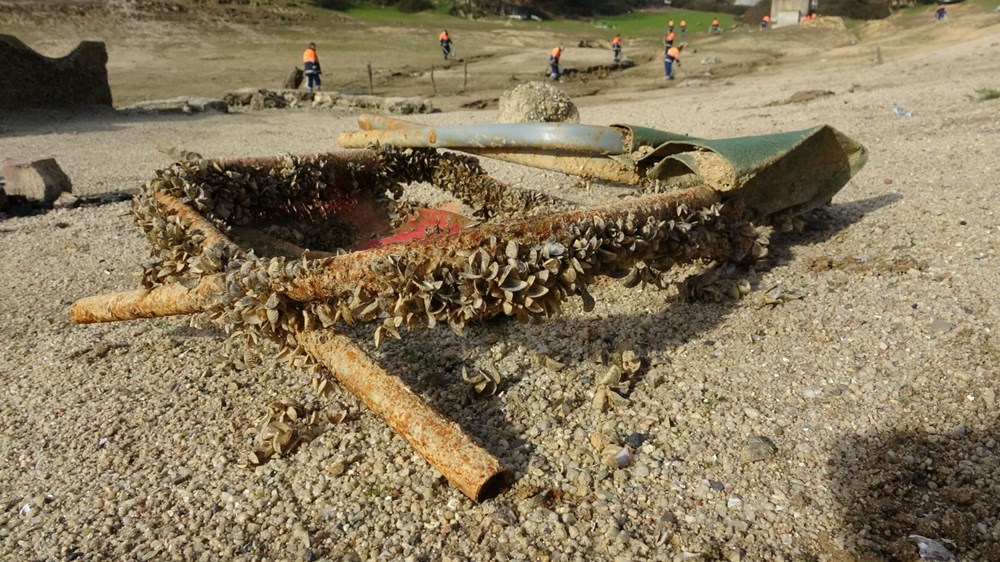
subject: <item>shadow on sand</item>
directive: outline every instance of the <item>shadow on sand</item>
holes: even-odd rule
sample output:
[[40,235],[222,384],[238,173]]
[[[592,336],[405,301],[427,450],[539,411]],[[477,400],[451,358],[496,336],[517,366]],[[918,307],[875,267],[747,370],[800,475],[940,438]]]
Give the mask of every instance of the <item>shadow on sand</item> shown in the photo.
[[982,429],[959,429],[946,434],[930,434],[914,430],[898,429],[887,434],[843,437],[832,457],[829,468],[833,494],[841,505],[848,546],[858,554],[860,560],[914,562],[921,560],[916,542],[907,538],[911,535],[919,535],[939,542],[960,560],[985,562],[1000,560],[1000,456],[998,449],[1000,425],[995,424]]
[[[522,346],[530,351],[538,349],[537,326],[524,327],[506,316],[466,329],[474,338],[460,338],[443,327],[426,332],[412,331],[403,334],[403,341],[387,340],[379,352],[391,356],[403,356],[407,363],[401,372],[392,371],[445,416],[461,425],[464,430],[515,473],[524,473],[533,445],[522,436],[524,429],[508,418],[498,398],[475,398],[461,378],[462,360],[444,348],[461,350],[467,356],[470,347],[477,346],[472,355],[489,354],[489,344],[479,342],[504,340],[512,347]],[[823,242],[870,213],[903,199],[900,194],[885,194],[864,200],[841,203],[814,211],[806,217],[809,227],[804,232],[774,235],[770,244],[770,255],[765,266],[758,264],[757,271],[776,267],[794,258],[793,248]],[[699,335],[724,320],[727,314],[739,306],[737,301],[726,300],[708,304],[670,302],[664,310],[654,311],[657,333],[645,333],[640,330],[626,336],[630,338],[628,345],[643,355],[666,345],[662,336],[666,332],[682,335],[684,342],[698,339]],[[563,324],[561,331],[578,334],[587,329],[600,334],[602,319],[594,314],[580,317],[560,317],[555,321]],[[609,334],[588,344],[594,353],[615,346],[614,336]],[[710,307],[711,313],[700,315],[697,322],[683,313],[688,307]],[[362,327],[351,332],[356,341],[370,341],[372,330]],[[500,382],[500,392],[520,383],[521,378],[513,377]],[[634,325],[640,325],[649,315],[632,315]],[[570,370],[577,361],[559,358]],[[519,449],[521,454],[512,454],[514,449]],[[464,386],[470,393],[462,392]]]

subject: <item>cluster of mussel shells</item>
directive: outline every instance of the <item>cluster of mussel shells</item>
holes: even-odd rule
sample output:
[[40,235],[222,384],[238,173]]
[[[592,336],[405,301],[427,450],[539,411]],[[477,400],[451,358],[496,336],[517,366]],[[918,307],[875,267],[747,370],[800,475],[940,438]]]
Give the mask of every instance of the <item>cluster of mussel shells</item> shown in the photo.
[[[287,297],[289,287],[297,277],[335,266],[337,258],[311,259],[261,258],[230,245],[198,247],[199,233],[186,230],[182,223],[156,206],[151,194],[158,190],[181,198],[223,229],[237,222],[293,202],[304,203],[324,190],[332,172],[320,160],[288,156],[272,167],[254,163],[178,162],[148,183],[136,204],[136,217],[154,244],[152,266],[144,271],[150,285],[211,273],[224,272],[225,288],[209,311],[209,316],[231,334],[255,346],[264,338],[278,342],[285,358],[303,360],[296,333],[343,324],[374,323],[376,345],[389,335],[400,338],[400,329],[430,328],[444,323],[460,334],[466,324],[502,314],[527,322],[544,320],[557,313],[567,297],[580,296],[587,311],[595,305],[587,287],[597,275],[623,276],[626,287],[647,284],[665,287],[665,272],[674,265],[710,257],[738,261],[756,252],[756,232],[750,223],[720,219],[720,204],[693,210],[679,204],[668,219],[649,215],[581,216],[542,241],[490,235],[472,250],[451,250],[425,255],[412,251],[371,260],[372,275],[367,282],[347,283],[323,299],[303,303]],[[424,150],[383,148],[378,151],[378,175],[359,168],[351,171],[359,189],[374,190],[389,197],[398,192],[400,183],[432,180],[491,217],[505,216],[506,204],[523,212],[545,197],[511,189],[489,178],[473,158]],[[719,246],[731,255],[717,256]]]
[[254,448],[247,456],[247,462],[251,465],[261,464],[274,457],[286,456],[302,445],[311,441],[324,432],[328,426],[340,424],[349,416],[346,410],[316,409],[309,411],[297,404],[280,400],[272,403],[265,414],[257,420],[257,431]]
[[[290,229],[293,244],[309,243],[304,238],[323,241],[324,250],[334,250],[333,244],[349,245],[350,235],[323,236],[308,227],[324,217],[332,199],[353,197],[363,192],[385,204],[395,223],[403,222],[413,210],[413,204],[400,199],[403,184],[428,181],[451,193],[476,210],[476,215],[483,219],[520,216],[548,205],[552,201],[544,194],[510,188],[487,175],[475,158],[454,154],[441,154],[429,149],[398,149],[389,146],[376,149],[373,163],[348,162],[346,171],[337,172],[329,159],[322,156],[283,156],[277,161],[229,161],[199,160],[179,161],[160,171],[142,187],[133,204],[134,219],[153,244],[152,256],[142,265],[142,286],[150,288],[163,284],[196,280],[202,275],[223,271],[229,262],[239,258],[240,248],[230,245],[203,246],[204,235],[191,229],[176,216],[163,211],[153,198],[154,192],[175,196],[207,219],[223,233],[229,233],[230,227],[262,222],[275,215],[296,216],[303,219],[299,229]],[[348,173],[350,182],[333,177],[338,173]],[[338,179],[338,190],[325,189]]]
[[474,209],[474,216],[482,220],[514,218],[528,215],[551,205],[553,199],[542,193],[530,190],[512,188],[488,175],[481,167],[477,159],[471,156],[452,153],[440,153],[432,149],[412,149],[398,150],[392,147],[381,147],[383,158],[381,165],[385,175],[406,183],[426,181],[446,191]]
[[217,320],[235,335],[245,336],[250,344],[259,343],[260,335],[279,342],[292,359],[299,354],[296,333],[332,327],[340,323],[376,323],[374,338],[377,346],[387,334],[399,338],[401,329],[429,328],[444,323],[461,335],[465,324],[503,314],[525,322],[541,321],[557,313],[567,297],[580,296],[587,311],[596,304],[586,288],[596,276],[632,270],[625,282],[663,284],[659,277],[675,263],[687,263],[700,258],[715,245],[733,253],[729,258],[738,260],[749,254],[755,240],[753,228],[735,227],[720,219],[718,205],[693,211],[678,207],[676,220],[662,220],[648,215],[641,221],[630,215],[618,220],[596,216],[584,217],[560,230],[562,234],[537,243],[524,243],[491,235],[472,251],[454,250],[449,253],[425,255],[416,252],[389,255],[369,263],[374,274],[366,284],[346,285],[329,298],[302,303],[287,297],[288,289],[297,277],[335,266],[336,257],[319,260],[249,259],[230,267],[226,276],[226,291],[213,308]]

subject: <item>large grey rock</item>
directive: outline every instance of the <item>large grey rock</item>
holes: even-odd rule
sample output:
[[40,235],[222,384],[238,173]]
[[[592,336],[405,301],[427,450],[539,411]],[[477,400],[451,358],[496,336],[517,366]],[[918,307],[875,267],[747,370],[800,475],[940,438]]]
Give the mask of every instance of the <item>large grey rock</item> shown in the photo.
[[7,194],[11,196],[20,195],[32,200],[52,203],[64,192],[72,192],[72,186],[68,177],[61,169],[53,158],[32,160],[22,159],[6,159],[3,163],[4,188]]
[[250,101],[249,108],[253,111],[260,111],[265,109],[284,108],[287,104],[283,96],[275,92],[263,89],[253,94]]
[[298,89],[302,83],[304,78],[304,71],[296,66],[285,79],[283,86],[284,89]]
[[122,108],[122,111],[134,113],[174,114],[178,113],[191,114],[209,111],[228,112],[228,106],[225,100],[217,98],[182,96],[174,98],[144,101]]
[[66,108],[86,106],[112,106],[112,98],[106,67],[108,58],[104,42],[85,41],[80,43],[70,54],[60,58],[49,58],[38,53],[13,36],[0,34],[0,111],[25,108]]
[[498,120],[503,123],[552,122],[579,122],[579,113],[575,105],[566,93],[545,82],[530,82],[518,86],[503,93],[499,99],[498,108]]

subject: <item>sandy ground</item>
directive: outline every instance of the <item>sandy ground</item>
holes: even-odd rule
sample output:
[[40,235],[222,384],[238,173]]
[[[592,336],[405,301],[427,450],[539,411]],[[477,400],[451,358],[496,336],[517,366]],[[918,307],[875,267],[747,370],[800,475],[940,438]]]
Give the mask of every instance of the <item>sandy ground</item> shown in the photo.
[[[577,99],[586,124],[634,123],[709,138],[761,134],[827,123],[869,147],[870,163],[824,209],[808,215],[804,232],[772,235],[770,258],[744,276],[754,288],[748,297],[711,304],[681,302],[672,291],[628,290],[611,281],[598,284],[594,312],[572,301],[560,317],[541,326],[493,321],[460,338],[443,329],[407,334],[372,353],[516,472],[512,490],[479,505],[462,496],[347,392],[316,398],[308,374],[265,361],[237,370],[225,355],[221,331],[191,328],[183,317],[81,327],[70,324],[68,305],[84,296],[136,287],[135,270],[149,249],[123,203],[0,220],[0,314],[5,342],[0,350],[0,558],[15,560],[400,560],[918,560],[912,533],[941,541],[964,560],[1000,560],[1000,447],[996,398],[1000,388],[998,209],[1000,100],[978,101],[975,89],[1000,87],[1000,15],[963,13],[960,5],[947,24],[906,26],[890,21],[818,54],[798,33],[735,37],[717,50],[745,51],[757,42],[768,52],[799,52],[722,78],[704,77],[700,47],[671,87],[653,86],[663,68],[654,60],[632,71],[643,84]],[[222,115],[136,116],[99,112],[83,115],[42,112],[0,116],[0,156],[55,156],[82,194],[134,189],[170,160],[156,146],[175,146],[214,158],[332,150],[338,133],[355,128],[353,114],[304,109]],[[246,468],[257,420],[276,399],[351,412],[347,419],[289,457]],[[616,199],[621,191],[508,164],[486,162],[489,171],[506,181],[584,204]],[[590,407],[595,383],[607,369],[600,356],[628,349],[643,357],[644,369],[628,383],[626,402],[603,413]],[[460,375],[462,366],[488,368],[503,377],[496,397],[471,400]],[[590,441],[603,432],[634,455],[628,468],[610,470]],[[489,122],[491,111],[447,111],[418,119],[437,124]],[[748,464],[740,458],[756,435],[776,444],[774,456]],[[763,295],[776,286],[802,298],[764,307]],[[794,91],[833,91],[807,103],[784,103]],[[560,372],[538,367],[536,352],[567,364]],[[892,104],[913,112],[911,118],[894,115]]]

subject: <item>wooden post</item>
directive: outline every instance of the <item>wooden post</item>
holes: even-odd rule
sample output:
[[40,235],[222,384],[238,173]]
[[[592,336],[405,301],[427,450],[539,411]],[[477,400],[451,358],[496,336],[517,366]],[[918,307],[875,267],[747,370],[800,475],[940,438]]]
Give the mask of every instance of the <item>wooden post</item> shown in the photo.
[[467,88],[468,70],[468,63],[467,61],[463,61],[464,65],[464,69],[463,86],[462,91],[465,92]]
[[432,85],[433,91],[436,96],[437,92],[436,85],[434,74],[434,66],[432,63],[430,71],[430,78]]
[[876,64],[880,65],[883,64],[883,59],[881,51],[880,46],[877,45],[877,50],[876,55],[877,53],[877,59]]
[[367,63],[367,68],[369,83],[369,94],[374,96],[373,87],[373,73],[371,63]]

